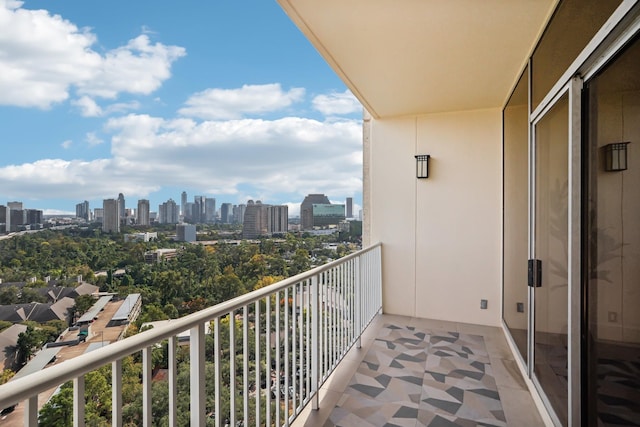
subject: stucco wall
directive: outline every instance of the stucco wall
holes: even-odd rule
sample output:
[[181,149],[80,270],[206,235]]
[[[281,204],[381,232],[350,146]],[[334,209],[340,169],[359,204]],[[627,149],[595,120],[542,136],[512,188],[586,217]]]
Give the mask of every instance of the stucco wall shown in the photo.
[[[372,121],[370,140],[371,216],[371,241],[383,241],[383,311],[389,313],[491,325],[498,325],[500,320],[501,176],[501,111],[496,109]],[[430,177],[424,181],[415,178],[415,154],[431,154]],[[488,299],[488,309],[480,310],[480,299]]]

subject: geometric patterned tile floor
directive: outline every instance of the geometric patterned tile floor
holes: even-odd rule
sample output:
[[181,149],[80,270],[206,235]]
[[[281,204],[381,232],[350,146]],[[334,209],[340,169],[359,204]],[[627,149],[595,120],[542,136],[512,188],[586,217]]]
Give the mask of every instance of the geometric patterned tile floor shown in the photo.
[[293,426],[396,426],[400,427],[499,426],[539,426],[544,425],[518,372],[498,328],[396,316],[381,315],[365,332],[362,349],[353,349],[321,390],[319,411],[304,410]]

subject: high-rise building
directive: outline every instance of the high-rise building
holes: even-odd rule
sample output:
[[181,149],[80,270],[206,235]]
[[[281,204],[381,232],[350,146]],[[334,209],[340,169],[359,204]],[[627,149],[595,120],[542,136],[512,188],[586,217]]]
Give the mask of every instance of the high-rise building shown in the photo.
[[300,208],[301,230],[312,229],[314,225],[313,220],[313,204],[331,204],[327,196],[323,194],[310,194],[305,197],[302,203]]
[[18,201],[12,201],[14,202],[9,202],[7,203],[7,207],[11,210],[23,210],[23,203]]
[[205,222],[205,196],[194,196],[194,205],[192,215],[192,223],[201,223]]
[[338,225],[340,222],[345,220],[345,205],[341,204],[313,204],[313,227],[326,227],[330,225]]
[[278,205],[276,206],[268,206],[267,211],[267,230],[269,234],[279,234],[288,232],[288,206],[284,205]]
[[8,232],[7,222],[8,218],[8,213],[9,211],[7,207],[3,205],[0,205],[0,233],[3,233]]
[[233,205],[230,203],[223,203],[220,208],[221,222],[225,224],[231,223],[232,214],[233,210]]
[[137,215],[137,219],[136,221],[137,225],[147,226],[150,225],[150,220],[149,216],[150,210],[150,205],[149,200],[145,199],[138,200]]
[[205,198],[205,222],[208,223],[214,223],[216,219],[216,199],[214,198]]
[[181,194],[181,201],[180,210],[181,214],[183,217],[187,215],[186,209],[187,199],[187,192],[185,191],[184,190]]
[[177,224],[179,221],[179,206],[171,198],[166,202],[162,203],[159,207],[159,223],[164,224]]
[[104,221],[104,209],[102,208],[96,208],[95,207],[93,216],[95,222],[103,223]]
[[353,198],[351,197],[347,197],[346,200],[346,218],[353,218]]
[[125,224],[126,218],[125,203],[125,199],[123,194],[119,192],[118,199],[118,205],[120,222]]
[[243,230],[242,235],[243,239],[254,239],[267,233],[267,219],[266,210],[260,201],[255,202],[252,200],[248,200],[243,223]]
[[237,206],[234,206],[233,213],[233,222],[237,224],[243,224],[245,212],[246,210],[246,206],[245,204],[241,204]]
[[103,214],[102,231],[107,232],[120,232],[120,208],[118,199],[104,199],[103,202]]
[[85,221],[89,221],[90,219],[90,213],[89,202],[85,200],[82,203],[76,204],[76,217],[84,219]]

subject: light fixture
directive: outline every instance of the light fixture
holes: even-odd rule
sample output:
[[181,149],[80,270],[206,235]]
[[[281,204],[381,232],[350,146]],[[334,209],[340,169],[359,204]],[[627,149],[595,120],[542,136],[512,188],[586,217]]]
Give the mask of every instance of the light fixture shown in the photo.
[[416,161],[416,177],[419,179],[428,178],[429,168],[429,163],[430,155],[415,155]]
[[609,144],[604,146],[605,158],[605,171],[622,171],[627,169],[627,146],[630,142],[618,142]]

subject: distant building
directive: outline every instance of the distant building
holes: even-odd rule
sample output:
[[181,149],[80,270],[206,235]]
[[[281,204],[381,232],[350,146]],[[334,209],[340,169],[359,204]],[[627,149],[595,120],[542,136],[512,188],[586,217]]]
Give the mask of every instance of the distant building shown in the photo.
[[170,198],[167,202],[163,203],[159,206],[159,222],[162,224],[177,224],[179,221],[179,208],[177,204]]
[[205,196],[194,196],[194,204],[192,214],[192,223],[201,223],[205,222],[205,217],[206,219],[205,212]]
[[346,200],[346,217],[349,218],[353,218],[353,198],[351,197],[347,197]]
[[137,215],[136,221],[137,225],[147,226],[150,225],[150,219],[149,215],[150,211],[150,205],[149,200],[145,199],[138,200]]
[[163,261],[172,259],[177,256],[177,249],[156,249],[158,250],[145,252],[144,256],[145,262],[149,264],[162,262]]
[[205,222],[208,223],[214,223],[216,219],[216,199],[214,198],[205,198]]
[[176,240],[184,242],[196,242],[196,226],[192,224],[178,224],[176,227]]
[[157,232],[148,232],[146,233],[141,233],[125,234],[124,237],[124,241],[125,243],[135,241],[148,242],[153,239],[157,239]]
[[120,212],[119,201],[116,199],[104,199],[103,202],[103,212],[102,231],[107,232],[120,232]]
[[286,233],[288,230],[288,206],[275,206],[263,204],[259,201],[254,202],[250,199],[246,206],[243,223],[243,239],[254,239],[260,236],[264,236],[271,235],[275,233]]
[[341,222],[345,220],[345,205],[341,204],[312,204],[313,218],[313,227],[326,227],[332,225],[336,226]]
[[313,214],[313,204],[330,204],[330,202],[326,195],[322,194],[308,194],[305,198],[301,204],[300,210],[301,224],[301,228],[304,230],[311,229],[314,227]]
[[9,218],[8,216],[8,212],[9,212],[7,207],[3,205],[0,205],[0,233],[5,233],[9,231],[7,226],[8,224],[7,223]]
[[29,225],[31,230],[37,229],[41,228],[43,221],[43,211],[34,209],[27,209],[23,211],[24,223],[27,225]]
[[89,202],[85,200],[82,203],[76,204],[76,217],[79,218],[86,220],[84,221],[89,221],[90,219],[90,213]]
[[104,221],[104,209],[102,208],[95,208],[94,211],[94,220],[97,222],[103,223]]
[[123,193],[119,193],[118,197],[118,201],[119,217],[120,222],[124,224],[126,220],[125,203],[125,199]]
[[267,209],[267,226],[269,234],[279,234],[288,232],[288,206],[284,205],[280,205],[278,206],[269,206]]
[[183,191],[181,195],[181,203],[180,207],[181,211],[181,214],[183,217],[187,215],[186,210],[187,199],[187,195],[186,191]]
[[232,222],[231,220],[232,216],[233,206],[231,203],[223,203],[220,208],[221,220],[222,223],[227,224]]
[[244,217],[246,209],[246,205],[245,204],[241,204],[237,206],[234,206],[233,211],[233,222],[237,224],[243,224],[244,220]]

